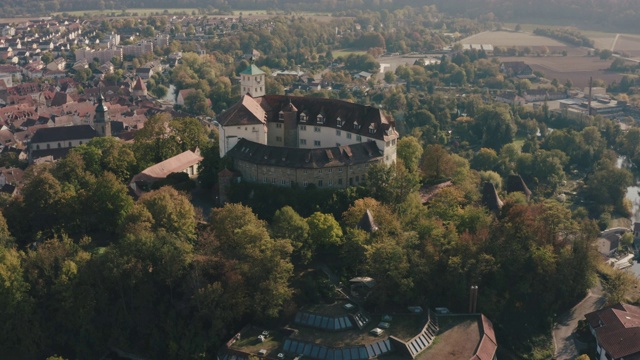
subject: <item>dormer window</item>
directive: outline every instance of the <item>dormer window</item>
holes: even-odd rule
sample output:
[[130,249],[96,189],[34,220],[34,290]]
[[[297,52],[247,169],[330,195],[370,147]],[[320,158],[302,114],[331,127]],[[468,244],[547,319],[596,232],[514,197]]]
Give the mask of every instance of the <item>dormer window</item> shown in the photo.
[[336,120],[337,124],[337,127],[342,127],[343,123],[341,118],[339,116]]
[[317,119],[317,123],[319,124],[323,124],[324,120],[324,118],[322,114],[318,114],[316,118]]
[[361,125],[360,127],[360,124],[358,124],[357,120],[355,120],[353,126],[354,124],[354,130],[356,130],[356,131],[360,129]]
[[305,122],[307,121],[307,117],[306,112],[305,114],[304,112],[300,114],[300,120],[301,122]]
[[373,122],[369,127],[369,133],[371,134],[375,134],[376,130],[375,124]]
[[285,112],[281,111],[279,113],[279,119],[280,121],[284,121],[284,113]]

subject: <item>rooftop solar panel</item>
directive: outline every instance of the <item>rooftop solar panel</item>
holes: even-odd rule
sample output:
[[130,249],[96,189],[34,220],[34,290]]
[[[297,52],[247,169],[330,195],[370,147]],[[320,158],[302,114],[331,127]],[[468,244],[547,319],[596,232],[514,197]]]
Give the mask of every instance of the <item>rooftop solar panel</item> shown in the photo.
[[351,359],[359,359],[358,347],[354,347],[350,349],[351,357]]
[[313,324],[314,327],[321,327],[321,323],[323,318],[325,317],[318,315],[318,317],[317,315]]
[[302,353],[304,348],[305,343],[299,342],[295,352],[298,354]]
[[306,344],[302,353],[306,356],[310,356],[312,347],[312,344],[308,344],[310,343]]
[[328,360],[333,360],[335,359],[334,354],[335,353],[333,349],[328,349],[327,352],[325,359]]
[[318,358],[321,359],[325,359],[325,358],[327,354],[327,348],[323,346],[320,346],[319,349],[320,350],[318,354]]
[[368,358],[368,354],[366,348],[364,346],[360,346],[358,349],[359,351],[359,358],[362,359],[366,359]]
[[343,360],[342,351],[339,349],[335,349],[334,354],[334,359],[337,360]]
[[368,358],[372,358],[376,356],[375,353],[371,344],[367,344],[369,345],[366,345],[366,349],[368,356]]
[[287,338],[284,342],[283,345],[283,349],[285,352],[289,352],[290,351],[289,349],[291,345],[291,340]]
[[311,355],[309,355],[313,358],[318,358],[318,355],[320,350],[320,346],[316,345],[313,345],[312,348]]
[[320,327],[324,329],[328,329],[330,319],[326,317],[322,317],[322,322],[320,326]]

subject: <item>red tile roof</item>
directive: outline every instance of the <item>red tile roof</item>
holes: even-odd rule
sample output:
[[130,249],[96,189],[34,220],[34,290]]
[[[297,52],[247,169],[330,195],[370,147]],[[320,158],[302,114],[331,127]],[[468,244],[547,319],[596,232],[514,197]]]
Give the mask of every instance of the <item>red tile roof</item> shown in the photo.
[[590,325],[595,331],[597,340],[600,346],[606,350],[614,359],[636,357],[640,357],[640,307],[627,304],[617,304],[610,307],[587,314],[585,316]]

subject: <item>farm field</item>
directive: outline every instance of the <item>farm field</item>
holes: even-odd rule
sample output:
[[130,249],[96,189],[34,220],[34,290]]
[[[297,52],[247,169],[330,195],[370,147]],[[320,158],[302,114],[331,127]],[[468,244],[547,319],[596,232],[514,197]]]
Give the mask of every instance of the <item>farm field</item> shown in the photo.
[[616,81],[620,81],[622,74],[606,70],[611,64],[612,60],[602,60],[597,57],[587,57],[586,55],[570,54],[569,56],[525,57],[500,57],[500,61],[523,61],[528,64],[536,71],[542,71],[547,79],[557,79],[562,83],[569,79],[577,87],[583,87],[587,86],[591,76],[595,79],[603,80],[606,84]]
[[[550,52],[558,54],[563,51],[567,51],[567,56],[554,55],[550,56],[506,57],[500,57],[500,61],[523,61],[531,66],[534,70],[543,72],[548,79],[558,79],[561,83],[570,80],[576,87],[583,87],[587,85],[591,76],[595,79],[603,80],[607,84],[621,79],[623,75],[607,70],[613,60],[602,60],[598,57],[592,56],[587,56],[589,49],[568,45],[553,39],[522,32],[491,31],[477,34],[459,41],[463,44],[488,44],[507,47],[514,46],[521,48],[528,46],[534,50],[543,46],[548,48]],[[591,31],[583,33],[596,41],[596,48],[607,49],[614,47],[614,51],[625,52],[631,57],[640,57],[640,35],[616,34]]]
[[461,44],[489,44],[502,47],[518,46],[522,47],[527,46],[531,47],[546,46],[550,48],[553,47],[565,47],[568,45],[553,39],[541,36],[534,35],[530,33],[520,32],[494,31],[486,31],[468,37],[460,41]]

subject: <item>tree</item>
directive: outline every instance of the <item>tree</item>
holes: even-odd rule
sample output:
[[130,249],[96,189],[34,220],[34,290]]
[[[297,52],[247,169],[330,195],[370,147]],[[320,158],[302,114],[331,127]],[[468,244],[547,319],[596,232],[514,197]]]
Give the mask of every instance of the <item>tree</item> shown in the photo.
[[614,305],[621,302],[626,302],[626,295],[632,290],[633,286],[638,284],[638,280],[630,272],[619,270],[613,270],[612,273],[604,283],[603,286],[606,296],[608,305]]
[[145,168],[176,155],[180,152],[180,147],[175,137],[171,136],[171,132],[168,126],[171,120],[168,114],[158,114],[152,116],[145,122],[145,126],[140,130],[136,132],[134,136],[135,140],[133,149],[137,159],[137,161],[141,168]]
[[608,49],[603,49],[605,50],[601,50],[599,54],[600,59],[605,60],[606,60],[612,57],[613,55],[612,51]]
[[497,151],[504,145],[512,142],[516,132],[516,126],[512,116],[507,107],[500,106],[496,106],[494,107],[485,107],[480,110],[479,114],[476,118],[478,126],[477,133],[478,137],[482,139],[482,143],[483,147],[491,148]]
[[152,228],[155,232],[159,229],[163,229],[169,233],[186,238],[191,240],[195,239],[196,229],[196,217],[194,207],[189,201],[187,197],[171,187],[163,187],[161,189],[143,194],[138,201],[141,205],[145,207],[151,215],[153,220]]
[[397,141],[397,157],[404,163],[406,167],[409,172],[413,172],[417,171],[423,153],[423,149],[419,142],[415,137],[411,136],[406,136]]
[[433,181],[451,177],[454,173],[455,168],[450,155],[446,149],[441,145],[438,144],[434,145],[427,145],[422,160],[420,168],[422,170],[422,174],[425,179]]
[[271,223],[271,233],[274,238],[289,239],[293,247],[293,255],[297,262],[304,264],[308,263],[312,258],[315,245],[309,241],[309,226],[306,220],[293,209],[289,206],[286,206],[276,212]]
[[471,167],[476,170],[494,170],[498,165],[499,159],[497,154],[495,150],[486,148],[481,148],[474,156],[471,162]]
[[306,219],[309,229],[309,242],[313,244],[317,249],[316,254],[321,257],[329,255],[337,254],[337,251],[344,242],[342,230],[339,224],[331,214],[324,214],[319,212],[315,212],[310,217]]
[[371,166],[367,172],[366,182],[365,186],[370,196],[386,204],[396,206],[403,202],[408,196],[412,192],[417,190],[419,186],[419,176],[417,172],[411,172],[406,169],[402,160],[398,160],[395,164],[388,165],[381,163]]

